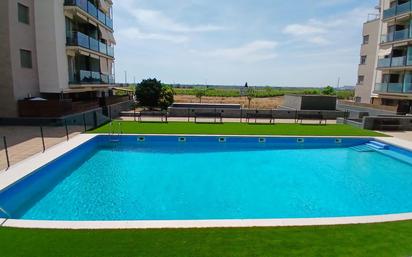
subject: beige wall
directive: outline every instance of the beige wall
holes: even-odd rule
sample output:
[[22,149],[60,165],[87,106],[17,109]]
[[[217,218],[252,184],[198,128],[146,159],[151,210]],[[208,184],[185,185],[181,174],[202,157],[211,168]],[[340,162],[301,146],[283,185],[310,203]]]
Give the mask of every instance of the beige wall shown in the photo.
[[355,94],[356,97],[361,98],[361,103],[370,103],[376,81],[376,77],[379,76],[377,69],[376,71],[377,63],[377,58],[380,36],[381,22],[378,18],[378,20],[371,21],[364,24],[362,37],[368,35],[369,35],[369,43],[361,46],[360,56],[367,56],[366,64],[360,64],[358,70],[358,76],[364,76],[364,80],[362,84],[358,84],[356,87]]
[[[0,108],[0,116],[5,117],[17,116],[17,105],[16,100],[22,99],[30,95],[35,96],[39,95],[39,91],[37,71],[37,61],[34,19],[35,21],[34,8],[34,0],[2,0],[0,3],[0,15],[1,19],[0,30],[1,38],[0,47],[1,51],[0,60],[0,99],[3,104]],[[18,2],[28,7],[30,12],[30,25],[18,22]],[[32,68],[30,69],[21,67],[20,58],[20,49],[29,50],[32,54]]]

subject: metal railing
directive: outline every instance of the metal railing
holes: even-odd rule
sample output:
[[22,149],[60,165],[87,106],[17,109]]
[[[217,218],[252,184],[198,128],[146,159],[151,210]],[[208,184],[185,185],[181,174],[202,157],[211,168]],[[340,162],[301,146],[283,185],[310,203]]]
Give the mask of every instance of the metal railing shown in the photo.
[[102,42],[98,41],[98,40],[83,33],[79,32],[71,32],[73,33],[68,33],[66,41],[68,41],[65,43],[69,46],[78,46],[97,52],[107,55],[111,57],[114,57],[114,48]]
[[97,71],[93,71],[81,70],[78,73],[74,74],[74,75],[69,82],[71,84],[114,84],[114,76],[101,73]]
[[412,1],[408,1],[408,2],[398,5],[396,5],[383,11],[383,18],[384,20],[387,19],[395,17],[395,16],[410,12],[412,11]]
[[406,93],[404,89],[404,83],[377,83],[375,86],[374,92],[379,93]]
[[401,57],[397,57],[383,58],[378,60],[378,68],[382,68],[397,67],[403,67],[409,65],[410,65],[407,60],[407,56],[399,56]]
[[[13,134],[1,136],[0,153],[0,171],[5,170],[9,170],[11,166],[38,153],[45,153],[48,149],[57,144],[70,140],[73,136],[95,128],[110,121],[108,117],[103,114],[101,109],[98,109],[80,114],[68,116],[66,118],[58,119],[50,119],[50,122],[42,121],[42,125],[25,127],[29,132],[27,138],[24,138],[24,131],[18,138],[11,135]],[[20,137],[25,139],[20,141]]]
[[101,23],[111,29],[113,29],[113,20],[107,15],[99,9],[94,4],[89,1],[85,0],[65,0],[64,3],[67,6],[76,6],[78,7],[89,14],[95,18]]

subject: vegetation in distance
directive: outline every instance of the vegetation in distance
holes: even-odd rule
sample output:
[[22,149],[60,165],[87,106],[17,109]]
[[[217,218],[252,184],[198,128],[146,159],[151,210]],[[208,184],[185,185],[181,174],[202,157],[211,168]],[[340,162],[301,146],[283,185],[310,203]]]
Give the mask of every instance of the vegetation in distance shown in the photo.
[[[262,98],[282,96],[286,94],[294,94],[317,95],[321,95],[326,93],[326,95],[336,95],[340,99],[352,99],[354,96],[354,90],[334,90],[330,91],[331,87],[321,88],[311,88],[305,89],[289,88],[291,89],[285,88],[261,87],[253,88],[254,94],[253,98]],[[200,87],[184,88],[174,87],[173,89],[176,95],[193,95],[199,97],[199,96],[216,97],[239,97],[248,95],[248,89],[242,89],[228,88],[226,89],[221,87],[217,88],[211,87]]]
[[[385,135],[372,131],[360,129],[349,125],[337,124],[324,125],[292,124],[259,124],[235,123],[213,124],[203,123],[173,122],[165,123],[147,122],[141,123],[130,121],[114,121],[115,123],[119,123],[122,129],[122,132],[126,134],[137,134],[141,135],[146,134],[178,134],[201,135],[272,135],[295,136],[381,136],[385,136]],[[111,127],[109,123],[91,131],[89,133],[111,133]]]

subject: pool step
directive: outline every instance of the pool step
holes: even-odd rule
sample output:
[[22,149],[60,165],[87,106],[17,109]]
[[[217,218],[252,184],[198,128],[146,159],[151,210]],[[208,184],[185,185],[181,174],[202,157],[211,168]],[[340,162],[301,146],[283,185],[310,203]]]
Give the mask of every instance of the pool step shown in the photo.
[[388,145],[386,145],[386,144],[375,141],[370,141],[370,142],[366,144],[368,146],[374,149],[379,150],[384,150],[388,149]]
[[364,145],[362,145],[351,147],[351,149],[356,151],[359,152],[372,152],[376,150],[374,149],[368,145],[366,144]]

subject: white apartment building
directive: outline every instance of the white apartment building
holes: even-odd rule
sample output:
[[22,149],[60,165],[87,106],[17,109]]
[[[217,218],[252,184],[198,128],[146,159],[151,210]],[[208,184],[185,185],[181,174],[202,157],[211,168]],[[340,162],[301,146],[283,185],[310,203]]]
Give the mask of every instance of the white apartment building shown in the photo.
[[[111,0],[0,0],[0,61],[0,117],[35,116],[54,116],[59,113],[56,109],[61,109],[62,114],[72,111],[79,111],[97,106],[101,98],[111,94],[111,87],[114,82],[114,50],[115,40],[113,34],[113,13]],[[44,110],[35,110],[37,105],[35,100],[42,101]],[[48,114],[51,109],[56,111]]]
[[[376,42],[376,65],[373,64],[373,50],[375,41],[371,42],[370,40],[373,36],[369,39],[370,47],[362,47],[361,56],[361,64],[365,55],[367,65],[370,57],[370,66],[364,66],[360,65],[359,72],[358,85],[356,91],[356,99],[360,102],[367,102],[375,104],[389,105],[398,107],[398,111],[404,113],[411,113],[412,107],[412,0],[381,0],[379,5],[380,13],[380,18],[370,26],[366,23],[364,27],[364,36],[369,33],[373,35],[379,26],[379,33],[378,42]],[[368,98],[368,91],[370,93]]]

